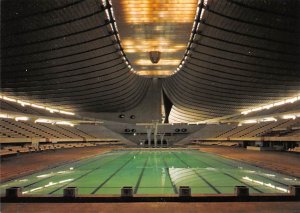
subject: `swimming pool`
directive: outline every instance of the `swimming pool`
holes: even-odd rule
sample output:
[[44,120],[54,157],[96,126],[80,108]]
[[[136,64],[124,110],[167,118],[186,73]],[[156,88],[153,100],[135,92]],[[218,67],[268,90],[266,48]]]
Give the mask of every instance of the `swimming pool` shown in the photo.
[[150,150],[117,150],[90,158],[70,163],[54,168],[35,173],[27,176],[6,182],[0,185],[1,195],[4,195],[6,188],[18,186],[23,188],[23,194],[38,195],[62,195],[65,187],[75,186],[78,187],[78,193],[82,195],[120,195],[120,189],[124,186],[132,186],[135,194],[148,194],[167,195],[178,194],[178,190],[179,186],[190,186],[193,194],[221,194],[234,193],[234,186],[241,185],[248,186],[250,193],[288,193],[288,185],[300,185],[299,178],[288,176],[264,169],[215,155],[194,150],[164,150],[160,151]]

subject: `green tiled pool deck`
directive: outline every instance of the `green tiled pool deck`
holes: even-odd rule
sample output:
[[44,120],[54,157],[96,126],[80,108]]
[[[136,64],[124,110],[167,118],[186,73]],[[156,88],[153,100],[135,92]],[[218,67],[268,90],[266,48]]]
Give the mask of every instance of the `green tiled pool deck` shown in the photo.
[[248,186],[251,193],[288,193],[288,185],[300,185],[300,180],[296,178],[263,169],[250,165],[211,154],[192,150],[169,150],[157,151],[151,150],[147,151],[119,150],[100,155],[87,159],[67,164],[7,182],[0,184],[1,194],[4,195],[6,188],[18,186],[23,188],[23,194],[42,195],[62,195],[64,187],[76,186],[80,195],[88,195],[92,194],[101,195],[120,195],[120,189],[124,186],[132,186],[134,190],[134,194],[148,194],[167,195],[178,194],[178,190],[179,186],[190,186],[193,194],[221,194],[234,193],[234,186],[241,185]]

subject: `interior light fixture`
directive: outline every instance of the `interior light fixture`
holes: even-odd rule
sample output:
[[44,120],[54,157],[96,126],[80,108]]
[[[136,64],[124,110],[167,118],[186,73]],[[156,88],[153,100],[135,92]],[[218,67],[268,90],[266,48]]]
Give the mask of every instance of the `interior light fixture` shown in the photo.
[[140,75],[144,76],[143,75],[147,76],[156,75],[168,75],[172,74],[172,71],[168,70],[142,70],[137,72],[139,76]]
[[0,118],[14,118],[12,117],[7,114],[0,114]]
[[15,117],[15,120],[18,121],[28,121],[30,119],[27,117]]
[[14,102],[18,101],[15,99],[4,96],[3,95],[3,99],[7,101]]
[[258,121],[254,119],[250,119],[252,120],[246,120],[241,123],[245,124],[253,124],[258,123]]
[[178,45],[172,45],[171,47],[171,41],[168,40],[164,38],[150,39],[148,39],[140,38],[140,42],[138,44],[132,40],[130,39],[125,39],[122,41],[122,45],[125,51],[126,52],[130,53],[141,52],[149,52],[154,50],[155,49],[162,52],[167,53],[171,53],[186,49],[186,45],[182,44]]
[[45,109],[45,107],[40,105],[35,104],[31,104],[32,107],[41,109]]
[[52,113],[57,112],[55,113],[60,113],[68,115],[75,115],[75,113],[71,112],[69,112],[48,107],[43,106],[38,104],[30,103],[26,101],[13,98],[1,95],[0,94],[0,99],[2,99],[6,101],[15,102],[19,104],[24,107],[26,106],[30,106],[36,108],[43,109],[47,110]]
[[281,102],[277,102],[272,105],[274,106],[278,106],[286,104],[285,103],[285,101],[279,101]]
[[295,115],[285,115],[281,117],[284,119],[296,119],[297,116]]
[[17,103],[21,104],[23,107],[31,105],[30,103],[19,100],[17,100]]
[[33,122],[38,123],[52,123],[53,121],[52,120],[39,118],[40,119],[37,119]]
[[177,0],[176,3],[170,3],[169,1],[153,0],[128,0],[124,1],[120,1],[124,9],[124,16],[126,22],[130,24],[151,23],[163,23],[167,22],[172,23],[188,23],[193,21],[194,17],[195,10],[197,5],[197,0]]
[[60,125],[67,125],[72,127],[75,125],[73,123],[66,121],[56,121],[55,124]]
[[146,66],[148,65],[152,65],[156,66],[158,65],[162,66],[163,65],[178,65],[180,62],[180,60],[172,59],[161,59],[157,64],[153,64],[150,60],[142,59],[138,59],[140,60],[136,60],[135,63],[135,64],[140,65]]
[[258,107],[247,110],[241,112],[241,114],[246,115],[252,112],[264,110],[265,109],[269,109],[276,106],[279,106],[287,104],[293,103],[300,100],[300,95],[290,98],[270,104]]
[[59,110],[59,113],[69,115],[75,115],[75,113],[61,110]]
[[49,111],[50,113],[59,112],[59,110],[51,108],[46,107],[45,109]]
[[266,117],[259,120],[261,122],[268,122],[277,121],[277,119],[273,117]]

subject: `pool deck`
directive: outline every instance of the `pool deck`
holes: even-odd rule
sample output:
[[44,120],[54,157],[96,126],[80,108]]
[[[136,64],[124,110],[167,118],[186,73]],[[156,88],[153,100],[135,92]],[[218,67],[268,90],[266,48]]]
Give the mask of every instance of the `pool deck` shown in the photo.
[[244,162],[260,167],[275,171],[281,173],[286,174],[297,177],[300,177],[300,154],[296,153],[281,152],[271,151],[256,151],[248,150],[241,148],[236,148],[216,146],[202,146],[198,148],[201,151],[211,153],[222,156],[227,158]]
[[146,213],[166,213],[170,212],[175,213],[197,213],[201,212],[222,213],[253,213],[257,212],[262,213],[295,213],[300,212],[300,202],[252,202],[226,203],[214,203],[210,202],[196,203],[167,203],[161,202],[145,203],[141,202],[142,203],[79,203],[21,203],[8,203],[2,204],[2,213],[47,213],[54,212],[59,213],[68,211],[74,213],[95,213],[99,212],[112,213],[118,212],[119,213],[137,213],[141,212]]
[[101,154],[120,147],[86,147],[84,148],[60,149],[55,151],[51,150],[45,151],[38,153],[32,153],[24,154],[17,156],[10,157],[2,160],[1,163],[1,171],[0,176],[1,182],[12,179],[18,177],[27,175],[44,169],[51,168],[67,163],[91,157],[95,155]]

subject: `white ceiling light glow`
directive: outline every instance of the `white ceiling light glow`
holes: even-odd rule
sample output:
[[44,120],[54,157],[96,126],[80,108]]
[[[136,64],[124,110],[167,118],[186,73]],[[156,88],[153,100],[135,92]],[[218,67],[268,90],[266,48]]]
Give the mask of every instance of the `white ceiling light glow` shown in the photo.
[[67,115],[75,115],[75,113],[67,111],[65,111],[53,108],[54,107],[46,107],[39,104],[34,103],[30,103],[26,101],[13,98],[1,95],[0,94],[0,99],[5,100],[3,101],[15,102],[19,104],[24,107],[28,106],[31,107],[46,110],[50,112],[51,113],[59,113]]
[[241,112],[241,114],[246,115],[252,112],[264,110],[265,109],[269,109],[276,106],[282,106],[280,105],[290,104],[300,100],[300,95],[298,95],[298,96],[286,99],[281,101],[275,102],[271,104],[266,105],[254,108],[247,110]]
[[27,117],[16,117],[15,120],[18,121],[28,121],[30,119]]

